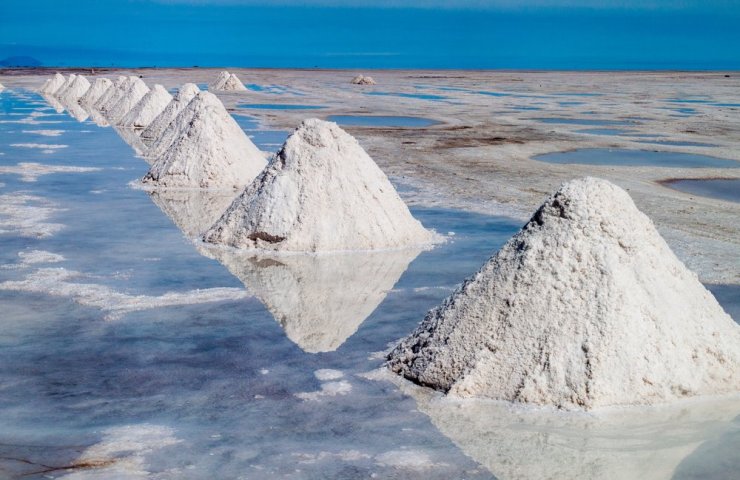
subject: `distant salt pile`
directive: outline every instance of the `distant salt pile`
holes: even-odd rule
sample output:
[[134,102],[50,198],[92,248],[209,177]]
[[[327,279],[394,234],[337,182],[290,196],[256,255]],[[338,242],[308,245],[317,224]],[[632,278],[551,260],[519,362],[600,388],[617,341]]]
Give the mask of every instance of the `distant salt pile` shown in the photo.
[[257,249],[312,252],[317,251],[363,250],[396,248],[430,243],[435,237],[413,217],[385,175],[354,138],[333,123],[311,119],[305,121],[288,139],[278,154],[254,182],[237,198],[224,215],[204,236],[207,242]]
[[156,84],[120,121],[121,126],[127,128],[145,128],[163,111],[173,98],[169,93],[162,85]]
[[222,71],[214,81],[208,85],[209,91],[217,90],[221,90],[223,86],[229,78],[231,74],[227,71]]
[[63,85],[65,81],[65,77],[57,72],[51,79],[46,80],[40,89],[38,93],[45,94],[52,94],[57,90]]
[[57,97],[62,97],[70,86],[71,86],[77,76],[76,74],[71,74],[66,77],[64,83],[56,90],[50,93]]
[[217,97],[209,92],[201,92],[181,111],[163,135],[163,139],[169,146],[155,162],[142,181],[147,184],[170,188],[241,189],[251,182],[267,164],[264,157],[231,116]]
[[109,78],[100,77],[95,79],[93,83],[84,95],[79,99],[79,103],[85,105],[92,105],[100,99],[107,89],[111,87],[113,83]]
[[228,79],[224,82],[220,89],[220,90],[225,91],[245,91],[247,90],[243,83],[241,82],[235,74],[230,74]]
[[567,409],[588,409],[610,405],[653,404],[695,395],[740,391],[740,329],[692,273],[678,260],[647,217],[638,210],[626,192],[603,179],[586,178],[566,183],[542,205],[526,226],[440,306],[429,312],[419,327],[389,354],[389,368],[410,380],[461,397],[479,397],[556,406]]
[[374,85],[376,84],[375,80],[371,77],[369,76],[359,75],[355,77],[354,77],[351,82],[352,84],[361,85]]
[[129,76],[130,77],[119,76],[114,82],[111,88],[108,89],[95,104],[95,108],[100,112],[105,113],[115,105],[123,96],[135,77]]
[[117,103],[107,110],[106,115],[109,121],[114,124],[119,125],[123,117],[135,107],[150,90],[148,86],[138,77],[133,77],[128,87]]
[[83,75],[77,75],[66,89],[57,96],[67,102],[76,102],[87,92],[90,87],[90,82]]
[[177,116],[200,91],[195,84],[189,83],[181,86],[176,95],[164,109],[150,124],[141,134],[141,138],[144,143],[151,146],[156,140],[161,138],[164,132]]

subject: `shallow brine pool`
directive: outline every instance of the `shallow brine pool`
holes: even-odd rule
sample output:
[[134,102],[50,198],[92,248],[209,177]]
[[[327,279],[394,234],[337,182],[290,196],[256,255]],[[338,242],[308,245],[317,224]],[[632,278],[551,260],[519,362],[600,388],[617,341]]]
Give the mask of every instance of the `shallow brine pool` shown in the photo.
[[566,164],[608,165],[625,166],[648,166],[678,168],[740,168],[740,162],[704,155],[664,151],[597,148],[591,148],[549,153],[536,156],[532,159],[549,163]]
[[426,127],[439,124],[438,121],[422,117],[400,116],[382,116],[344,115],[330,115],[327,120],[335,122],[341,126],[387,127]]
[[711,179],[678,179],[662,182],[669,187],[690,194],[734,202],[740,203],[740,179],[736,178],[713,178]]
[[[378,373],[386,349],[404,335],[518,229],[521,222],[451,210],[413,208],[418,219],[450,240],[430,251],[407,250],[360,255],[261,257],[206,247],[193,239],[229,205],[231,197],[184,192],[150,194],[127,185],[144,174],[148,168],[112,130],[56,113],[28,91],[6,91],[0,95],[0,379],[0,476],[30,478],[143,478],[174,479],[228,478],[363,479],[367,478],[474,479],[530,475],[550,470],[574,478],[650,465],[679,478],[695,475],[720,478],[738,469],[736,450],[740,426],[730,408],[683,407],[636,418],[601,419],[473,404],[455,404]],[[252,118],[236,117],[263,150],[269,144]],[[735,311],[740,300],[724,291],[721,300]]]

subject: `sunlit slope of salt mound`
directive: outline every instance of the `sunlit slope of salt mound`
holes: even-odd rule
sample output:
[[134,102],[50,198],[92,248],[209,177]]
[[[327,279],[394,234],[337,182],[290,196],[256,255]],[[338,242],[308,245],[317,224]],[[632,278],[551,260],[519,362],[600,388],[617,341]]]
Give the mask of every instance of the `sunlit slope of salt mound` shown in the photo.
[[[547,408],[530,408],[520,405],[472,399],[455,400],[396,378],[403,392],[413,397],[419,411],[427,415],[436,428],[467,455],[490,471],[496,478],[518,480],[542,479],[565,480],[629,480],[640,479],[663,480],[694,477],[680,475],[679,465],[701,445],[721,440],[726,433],[737,429],[734,420],[740,412],[740,403],[736,396],[713,399],[694,399],[676,404],[600,410],[591,413],[554,411]],[[730,464],[728,471],[715,478],[732,478],[733,470]]]
[[266,164],[266,159],[239,126],[216,96],[208,92],[200,92],[179,114],[162,136],[173,138],[168,149],[156,160],[143,180],[143,183],[159,187],[176,188],[242,189],[256,177]]
[[67,88],[57,96],[65,102],[77,102],[81,96],[85,94],[91,86],[89,81],[83,75],[77,75]]
[[186,238],[200,240],[201,235],[220,217],[236,196],[233,191],[213,190],[171,190],[165,189],[150,192],[150,198],[172,221]]
[[215,90],[221,90],[226,81],[229,79],[230,75],[229,71],[221,71],[218,75],[216,79],[207,86],[210,91]]
[[306,352],[313,353],[334,351],[344,343],[376,309],[419,253],[421,249],[406,249],[372,252],[313,255],[280,255],[266,256],[247,251],[222,248],[211,248],[212,255],[242,281],[248,290],[259,298],[284,330],[289,339]]
[[225,91],[245,91],[247,90],[243,83],[241,82],[235,74],[229,74],[229,77],[223,82],[218,90]]
[[246,188],[217,223],[205,234],[204,241],[244,248],[304,252],[383,249],[429,244],[435,236],[413,217],[385,175],[354,138],[333,123],[315,119],[305,120],[287,140],[280,151],[255,181]]
[[112,88],[105,92],[103,96],[96,102],[95,107],[102,113],[106,114],[112,107],[116,105],[126,92],[136,77],[132,76],[126,77],[119,77],[114,83]]
[[76,74],[70,74],[69,76],[65,77],[65,79],[61,86],[56,90],[50,93],[55,96],[58,97],[62,96],[64,93],[70,86],[74,81],[77,76]]
[[112,124],[120,125],[121,119],[135,107],[150,90],[148,86],[138,77],[134,77],[127,89],[114,106],[109,109],[106,113],[108,119]]
[[647,217],[639,211],[625,191],[601,179],[585,178],[566,183],[542,205],[525,227],[441,305],[428,313],[421,325],[388,355],[390,368],[410,380],[461,397],[478,397],[556,406],[567,409],[587,409],[612,405],[653,404],[696,395],[729,393],[740,390],[740,329],[699,281],[675,256]]
[[39,93],[44,94],[52,94],[57,90],[63,85],[65,81],[65,77],[59,73],[55,73],[55,75],[51,78],[46,80],[40,89],[39,88]]
[[174,97],[164,109],[143,131],[141,135],[141,139],[147,146],[151,146],[157,140],[162,137],[164,132],[177,116],[200,91],[196,85],[191,83],[188,83],[181,86]]
[[169,93],[162,85],[156,84],[120,121],[121,126],[127,128],[134,128],[141,129],[147,127],[164,109],[173,98]]
[[111,87],[113,83],[110,79],[102,77],[97,77],[85,94],[78,100],[81,105],[94,105],[101,97],[107,89]]

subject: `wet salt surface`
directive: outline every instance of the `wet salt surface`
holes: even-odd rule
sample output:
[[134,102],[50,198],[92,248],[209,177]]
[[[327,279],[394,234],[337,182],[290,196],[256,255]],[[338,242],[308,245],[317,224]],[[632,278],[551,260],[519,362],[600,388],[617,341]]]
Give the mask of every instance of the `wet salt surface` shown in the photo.
[[373,116],[351,115],[330,115],[327,120],[335,122],[341,126],[385,127],[425,127],[439,124],[440,122],[422,117],[400,116]]
[[448,98],[448,97],[440,95],[430,94],[414,94],[410,93],[388,92],[382,92],[376,91],[374,92],[368,92],[365,94],[372,96],[389,96],[405,98],[412,98],[426,100],[444,100]]
[[[298,317],[275,318],[255,297],[129,311],[112,320],[101,307],[55,292],[0,290],[0,471],[3,475],[36,478],[72,474],[119,478],[135,470],[156,478],[366,478],[471,479],[490,478],[494,475],[439,431],[432,411],[418,411],[416,400],[386,381],[371,380],[362,375],[382,365],[381,351],[410,331],[422,317],[517,230],[520,222],[458,211],[435,209],[412,209],[416,217],[441,233],[455,232],[448,243],[418,255],[370,316],[334,351],[307,354],[294,339],[296,334],[312,338],[333,333],[303,325]],[[219,262],[207,256],[176,227],[177,208],[162,212],[146,192],[129,188],[126,183],[145,174],[147,167],[112,130],[64,117],[65,156],[53,156],[54,166],[94,167],[101,170],[40,175],[33,183],[24,182],[16,175],[0,175],[0,195],[34,194],[57,206],[47,220],[62,226],[48,237],[32,238],[0,233],[0,285],[50,271],[80,272],[67,286],[92,284],[135,298],[222,288],[244,290],[244,284]],[[703,474],[721,465],[717,478],[736,467],[736,449],[708,448],[718,444],[738,445],[727,435],[710,437],[676,471]],[[737,312],[740,302],[734,286],[719,286],[718,297],[730,312]],[[269,145],[254,118],[235,117],[261,148]],[[20,149],[0,158],[5,167],[36,158],[34,149]],[[0,145],[25,139],[0,125]],[[274,261],[260,265],[268,279]],[[370,285],[374,272],[358,272]],[[17,100],[1,97],[11,111]],[[498,449],[495,435],[489,449]],[[326,302],[327,294],[313,302]],[[529,454],[518,461],[530,462]]]
[[541,117],[532,119],[542,123],[551,124],[585,125],[604,126],[630,125],[634,125],[637,121],[629,120],[596,119],[553,117]]
[[740,203],[740,179],[736,178],[716,178],[714,179],[680,179],[668,181],[662,183],[667,187],[687,193],[695,195],[713,198]]
[[676,168],[740,168],[740,162],[703,155],[663,151],[591,148],[537,155],[532,159],[549,163],[566,164],[572,163],[594,165],[643,166],[650,166]]
[[703,142],[683,141],[661,140],[645,140],[637,142],[639,143],[653,144],[675,146],[700,147],[715,147],[716,145]]
[[576,133],[580,133],[594,135],[598,135],[621,136],[621,135],[630,136],[632,131],[632,130],[612,128],[593,128],[591,129],[585,129],[577,130]]
[[327,108],[323,106],[313,105],[287,104],[241,104],[236,106],[239,108],[250,109],[263,109],[286,110],[313,110]]

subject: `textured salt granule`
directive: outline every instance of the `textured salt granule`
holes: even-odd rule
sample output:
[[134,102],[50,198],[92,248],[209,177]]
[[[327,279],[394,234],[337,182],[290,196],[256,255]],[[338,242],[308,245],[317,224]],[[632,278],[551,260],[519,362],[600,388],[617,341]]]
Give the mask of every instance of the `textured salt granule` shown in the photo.
[[92,105],[99,100],[106,90],[112,86],[113,82],[107,78],[100,77],[95,79],[93,83],[84,95],[79,99],[79,103],[83,105]]
[[172,99],[172,97],[162,85],[157,84],[120,120],[120,126],[127,128],[145,128],[162,112]]
[[64,89],[64,91],[57,95],[63,102],[77,102],[79,98],[85,94],[90,87],[90,83],[83,75],[77,75],[72,81],[68,87]]
[[[191,83],[186,83],[180,88],[175,96],[165,108],[151,123],[141,134],[142,141],[149,146],[153,147],[157,140],[160,139],[165,131],[177,116],[200,91],[196,85]],[[154,148],[155,152],[159,148]]]
[[178,115],[165,132],[162,139],[163,143],[172,140],[164,153],[156,160],[142,182],[147,184],[170,188],[242,189],[256,177],[266,164],[264,156],[251,141],[231,116],[217,97],[209,92],[200,92]]
[[740,390],[740,329],[692,273],[678,260],[647,217],[638,210],[626,192],[604,180],[586,178],[566,183],[542,205],[526,226],[440,306],[429,312],[419,327],[389,354],[389,368],[407,378],[458,397],[479,397],[556,406],[569,409],[664,402],[695,395],[728,393]]
[[148,86],[138,77],[133,77],[129,86],[120,98],[117,103],[106,112],[106,115],[110,123],[118,125],[123,117],[135,107],[138,103],[150,90]]
[[213,82],[208,85],[208,90],[221,90],[225,82],[229,79],[230,73],[227,71],[222,71]]
[[52,94],[62,86],[65,82],[65,77],[57,72],[52,78],[47,80],[42,86],[39,91],[40,93],[45,94]]
[[385,249],[427,244],[433,241],[435,236],[413,217],[385,175],[354,138],[333,123],[315,119],[305,120],[288,139],[280,151],[258,178],[238,197],[221,218],[204,236],[205,241],[245,248],[304,252]]

